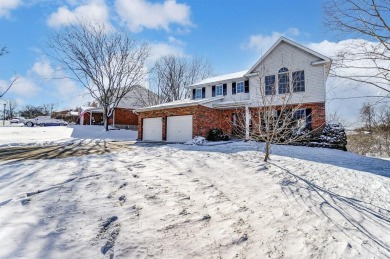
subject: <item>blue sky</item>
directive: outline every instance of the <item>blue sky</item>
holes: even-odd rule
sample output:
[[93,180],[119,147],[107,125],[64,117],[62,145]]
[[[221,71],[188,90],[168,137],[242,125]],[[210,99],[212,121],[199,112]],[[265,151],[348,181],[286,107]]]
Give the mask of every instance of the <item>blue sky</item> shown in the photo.
[[[45,45],[48,34],[65,26],[78,18],[85,19],[98,17],[100,21],[110,26],[124,29],[138,39],[149,42],[153,52],[152,56],[153,60],[165,54],[175,54],[205,57],[214,65],[216,75],[249,69],[271,45],[282,35],[330,56],[337,43],[322,25],[322,0],[274,0],[270,1],[252,0],[175,0],[168,1],[158,0],[0,0],[0,46],[6,46],[10,53],[0,58],[0,87],[5,85],[14,74],[19,74],[21,79],[4,98],[17,100],[21,106],[29,104],[37,105],[45,103],[56,103],[59,109],[84,105],[89,98],[82,95],[84,90],[72,82],[63,82],[48,79],[56,66],[44,55]],[[342,108],[342,103],[332,104],[336,110]],[[348,111],[346,117],[352,117],[357,115]]]

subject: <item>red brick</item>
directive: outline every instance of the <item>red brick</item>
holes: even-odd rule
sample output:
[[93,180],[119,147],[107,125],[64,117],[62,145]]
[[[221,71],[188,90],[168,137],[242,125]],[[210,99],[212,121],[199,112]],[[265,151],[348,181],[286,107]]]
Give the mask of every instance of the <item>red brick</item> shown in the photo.
[[[164,109],[140,112],[138,119],[138,138],[142,139],[143,118],[148,118],[163,117],[162,134],[162,139],[166,141],[166,125],[168,116],[174,116],[193,115],[193,137],[198,136],[207,137],[210,129],[221,128],[224,133],[231,135],[232,133],[232,115],[235,113],[240,113],[245,114],[245,109],[243,108],[230,109],[220,110],[207,107],[200,105],[195,106],[183,107],[176,108]],[[325,103],[311,103],[300,105],[301,109],[312,108],[312,125],[313,129],[318,128],[323,128],[325,124]],[[253,117],[259,108],[250,108],[250,111]]]

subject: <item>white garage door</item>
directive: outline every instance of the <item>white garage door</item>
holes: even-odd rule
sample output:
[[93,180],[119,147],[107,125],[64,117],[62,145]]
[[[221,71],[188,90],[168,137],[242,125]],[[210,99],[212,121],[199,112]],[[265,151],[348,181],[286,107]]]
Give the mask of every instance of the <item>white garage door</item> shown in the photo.
[[147,118],[143,119],[143,140],[154,141],[162,141],[162,118],[160,117],[156,118]]
[[167,118],[167,141],[170,142],[184,142],[188,141],[192,139],[192,115],[188,115],[186,116],[172,116]]

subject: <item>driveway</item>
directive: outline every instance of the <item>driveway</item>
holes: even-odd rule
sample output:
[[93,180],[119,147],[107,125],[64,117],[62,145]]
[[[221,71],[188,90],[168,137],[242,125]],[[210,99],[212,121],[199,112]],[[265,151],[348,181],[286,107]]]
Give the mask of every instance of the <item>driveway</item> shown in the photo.
[[131,145],[135,143],[132,141],[123,141],[119,142],[107,141],[91,142],[87,142],[79,141],[81,142],[64,145],[36,146],[9,147],[0,149],[0,161],[14,160],[21,161],[19,160],[36,159],[51,159],[72,157],[76,156],[77,157],[88,155],[99,155],[111,152],[115,150],[122,149],[131,149]]

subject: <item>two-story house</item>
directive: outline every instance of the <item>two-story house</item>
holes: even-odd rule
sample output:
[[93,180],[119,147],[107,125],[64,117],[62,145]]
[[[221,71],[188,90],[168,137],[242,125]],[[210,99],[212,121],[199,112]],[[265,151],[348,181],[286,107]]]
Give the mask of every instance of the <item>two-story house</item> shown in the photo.
[[156,141],[181,142],[187,141],[196,136],[202,136],[206,137],[210,129],[220,128],[227,134],[233,134],[235,115],[239,110],[244,114],[246,137],[250,134],[251,115],[269,103],[264,103],[264,96],[273,96],[274,106],[282,105],[287,95],[290,106],[299,104],[299,110],[300,116],[306,118],[308,126],[313,129],[319,129],[325,125],[326,82],[331,63],[329,58],[286,38],[282,37],[248,70],[205,79],[188,87],[191,93],[191,98],[153,106],[137,109],[139,115],[138,126],[139,139]]

